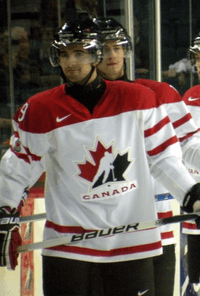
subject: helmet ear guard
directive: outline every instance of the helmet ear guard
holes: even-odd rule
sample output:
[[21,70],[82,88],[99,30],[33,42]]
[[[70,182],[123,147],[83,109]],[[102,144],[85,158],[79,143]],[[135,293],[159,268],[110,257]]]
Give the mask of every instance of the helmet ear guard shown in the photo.
[[51,45],[50,49],[49,58],[50,62],[53,67],[55,67],[59,66],[59,57],[60,49],[56,47],[55,48],[54,41]]

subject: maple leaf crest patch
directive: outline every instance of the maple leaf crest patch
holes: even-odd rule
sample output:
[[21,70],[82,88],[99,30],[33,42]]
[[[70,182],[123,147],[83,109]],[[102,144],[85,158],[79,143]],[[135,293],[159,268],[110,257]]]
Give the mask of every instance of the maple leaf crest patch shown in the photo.
[[[129,159],[129,151],[124,151],[114,150],[113,144],[107,145],[104,144],[98,139],[94,148],[87,148],[87,155],[82,163],[77,163],[78,168],[79,172],[78,175],[81,179],[89,184],[89,192],[96,192],[92,196],[98,197],[104,195],[110,196],[110,193],[114,190],[118,191],[119,190],[121,191],[122,184],[134,187],[128,183],[131,181],[128,179],[126,174],[128,170],[133,162],[133,159]],[[109,191],[102,192],[100,188],[109,189]],[[84,195],[88,197],[90,195]]]

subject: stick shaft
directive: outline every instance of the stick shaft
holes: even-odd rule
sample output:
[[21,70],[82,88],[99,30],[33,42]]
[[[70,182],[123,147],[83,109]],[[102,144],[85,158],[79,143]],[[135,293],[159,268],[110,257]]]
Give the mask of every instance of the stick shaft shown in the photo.
[[97,230],[92,231],[81,234],[77,234],[70,236],[69,235],[65,237],[52,239],[44,241],[31,244],[23,245],[22,245],[18,247],[18,251],[19,253],[23,252],[36,250],[39,249],[48,248],[59,245],[66,244],[75,243],[81,241],[93,239],[98,238],[103,238],[112,235],[116,235],[122,233],[127,233],[142,230],[148,229],[164,225],[171,223],[176,223],[184,221],[191,220],[195,219],[200,216],[200,211],[195,213],[181,215],[177,215],[173,217],[143,222],[141,222],[125,225],[107,229]]
[[40,213],[42,214],[37,214],[28,216],[20,217],[19,223],[21,224],[24,223],[34,222],[39,221],[45,219],[46,219],[46,213]]

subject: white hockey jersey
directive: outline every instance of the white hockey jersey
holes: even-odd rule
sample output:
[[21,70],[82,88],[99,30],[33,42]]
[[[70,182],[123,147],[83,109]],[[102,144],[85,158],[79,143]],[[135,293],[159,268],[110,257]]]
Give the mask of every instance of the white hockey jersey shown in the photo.
[[[106,81],[106,90],[91,114],[86,107],[65,92],[65,84],[31,97],[16,114],[14,120],[15,133],[11,140],[11,148],[2,159],[0,169],[0,205],[9,205],[15,208],[20,201],[24,188],[28,186],[32,174],[40,161],[44,162],[46,171],[45,199],[47,218],[44,231],[44,239],[47,239],[88,232],[95,229],[103,229],[143,221],[153,220],[157,218],[155,209],[154,192],[152,186],[152,175],[161,182],[181,203],[187,191],[196,183],[181,162],[181,150],[175,132],[163,106],[156,100],[153,92],[142,85],[119,81],[112,82]],[[154,228],[147,230],[84,241],[75,244],[58,246],[43,250],[43,254],[53,256],[96,262],[113,262],[144,258],[161,254],[162,250],[159,228]]]
[[[194,121],[191,117],[191,115],[187,106],[177,91],[170,85],[164,82],[158,82],[153,80],[145,79],[136,79],[135,82],[143,85],[148,87],[153,90],[156,96],[161,103],[164,107],[172,123],[178,137],[181,143],[183,151],[186,151],[189,145],[194,145],[193,136],[197,133],[198,128]],[[170,199],[171,195],[167,194],[167,190],[162,185],[155,181],[156,205],[157,212],[158,214],[158,218],[162,218],[171,217],[173,214],[171,206]],[[167,245],[175,243],[174,232],[173,234],[174,224],[168,224],[160,227],[162,240],[162,245]],[[162,196],[166,196],[163,199]],[[198,141],[200,142],[200,137]]]
[[[184,94],[183,99],[187,105],[194,120],[199,129],[200,129],[200,85],[197,85],[191,88]],[[188,221],[182,223],[182,232],[186,234],[198,235],[200,234],[200,230],[196,227],[195,221]],[[196,182],[200,182],[200,171],[198,166],[199,160],[196,167],[189,167],[189,171],[195,180]]]

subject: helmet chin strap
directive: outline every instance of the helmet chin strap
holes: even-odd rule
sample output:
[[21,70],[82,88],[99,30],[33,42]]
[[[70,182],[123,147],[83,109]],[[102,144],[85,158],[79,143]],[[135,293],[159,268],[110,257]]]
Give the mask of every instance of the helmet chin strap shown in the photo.
[[62,69],[60,66],[61,72],[61,76],[63,79],[66,84],[67,82],[67,88],[71,87],[75,85],[85,86],[88,82],[93,74],[95,70],[95,67],[92,63],[92,67],[91,70],[87,76],[83,79],[83,83],[82,84],[78,84],[69,80],[64,74]]

